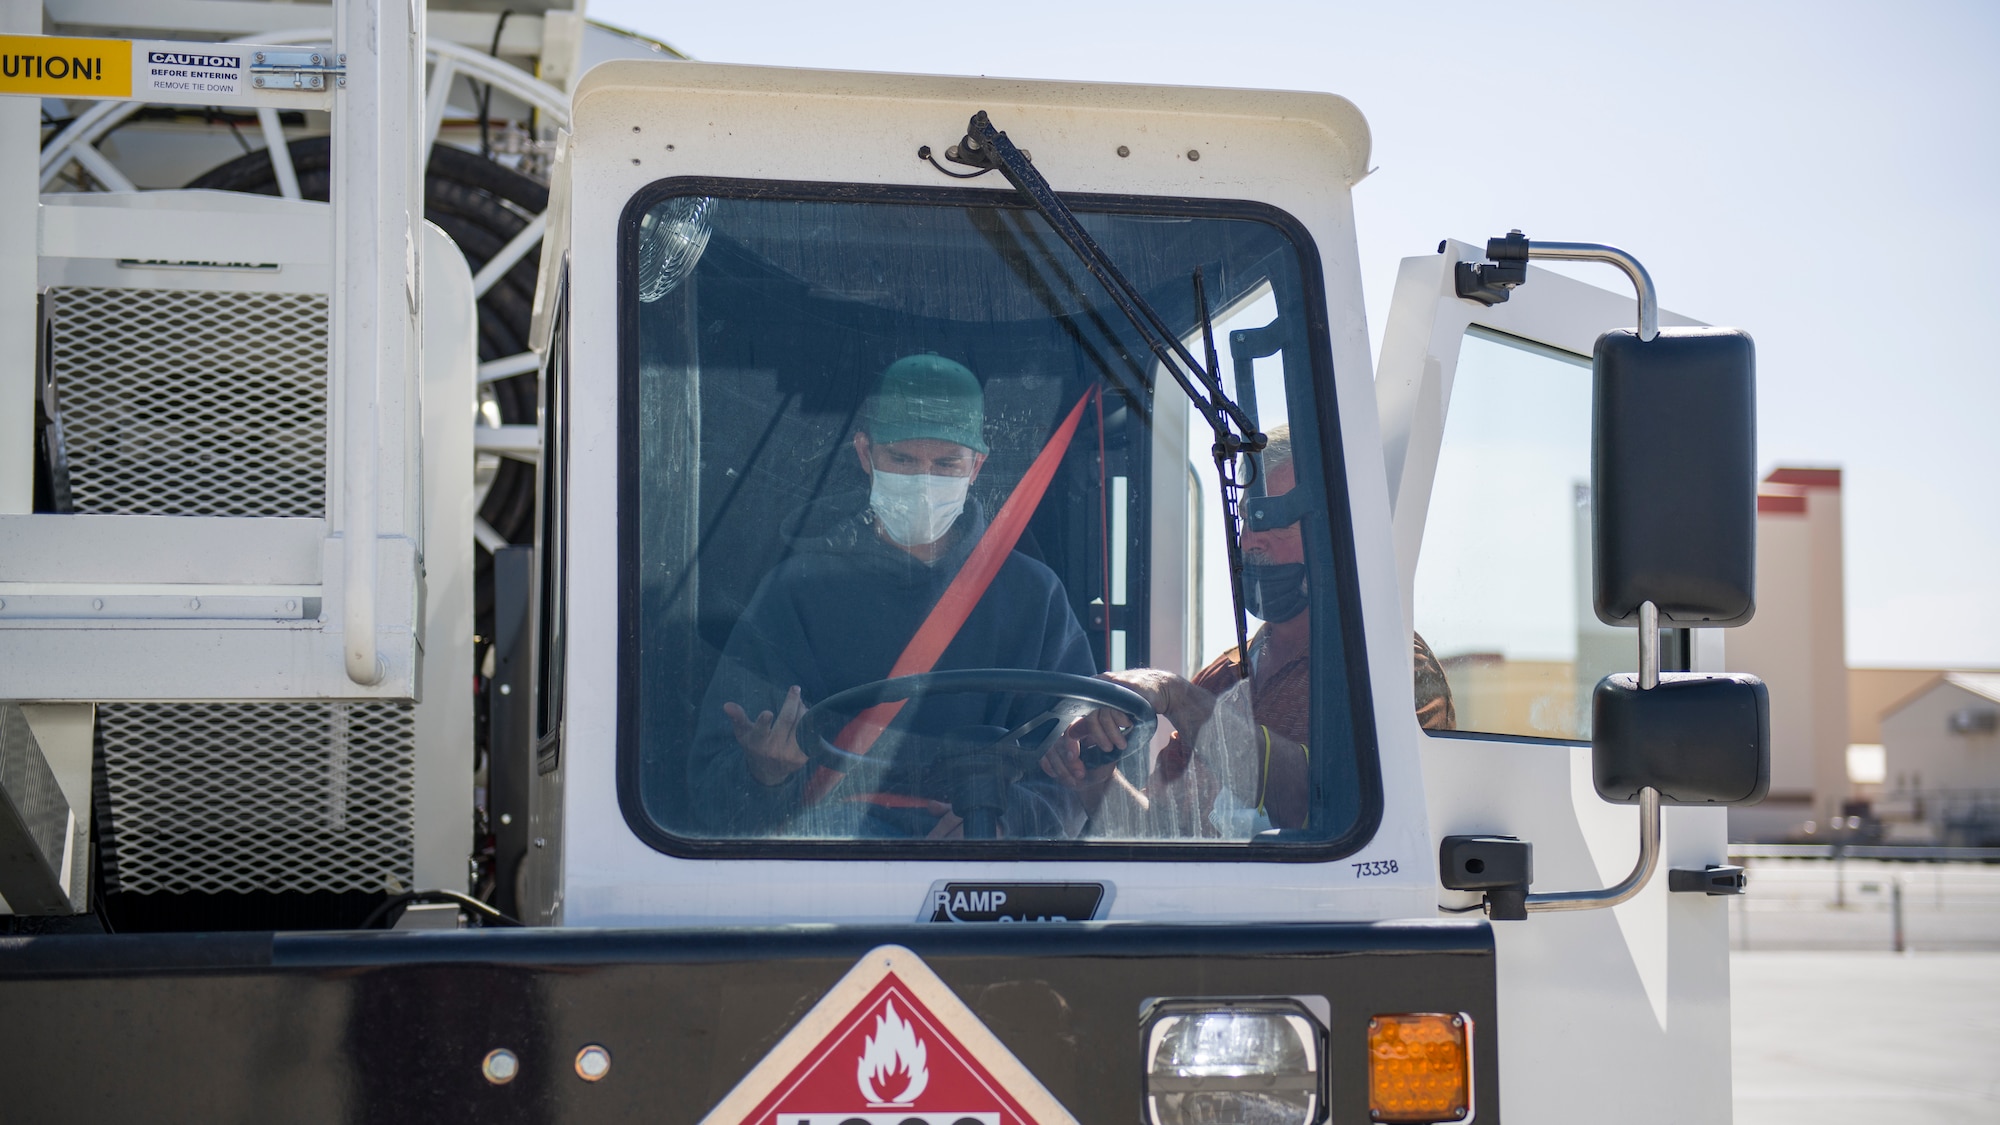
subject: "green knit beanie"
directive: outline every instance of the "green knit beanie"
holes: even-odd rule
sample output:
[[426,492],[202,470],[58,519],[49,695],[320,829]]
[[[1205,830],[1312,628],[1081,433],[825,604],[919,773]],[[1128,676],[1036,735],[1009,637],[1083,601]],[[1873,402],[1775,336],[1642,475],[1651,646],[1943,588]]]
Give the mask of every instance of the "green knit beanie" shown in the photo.
[[888,366],[863,412],[862,427],[873,443],[885,444],[912,439],[937,439],[965,446],[983,455],[990,451],[983,438],[983,391],[975,375],[966,366],[934,354],[927,353],[903,357]]

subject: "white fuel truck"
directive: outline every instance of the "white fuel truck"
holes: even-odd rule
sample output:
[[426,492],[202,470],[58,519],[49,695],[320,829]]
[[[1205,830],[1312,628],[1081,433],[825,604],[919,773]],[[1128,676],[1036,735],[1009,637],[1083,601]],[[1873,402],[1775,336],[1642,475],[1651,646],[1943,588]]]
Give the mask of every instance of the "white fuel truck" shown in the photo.
[[[606,1120],[823,1125],[1728,1120],[1730,1103],[1725,812],[1769,786],[1764,687],[1727,669],[1722,631],[1754,612],[1754,366],[1750,337],[1665,312],[1643,265],[1616,247],[1524,237],[1412,248],[1371,361],[1351,198],[1371,164],[1362,110],[1334,95],[710,66],[589,24],[561,6],[49,2],[4,35],[0,141],[21,151],[0,191],[0,425],[0,1100],[22,1119]],[[1538,268],[1536,259],[1608,263],[1628,276],[1616,292]]]

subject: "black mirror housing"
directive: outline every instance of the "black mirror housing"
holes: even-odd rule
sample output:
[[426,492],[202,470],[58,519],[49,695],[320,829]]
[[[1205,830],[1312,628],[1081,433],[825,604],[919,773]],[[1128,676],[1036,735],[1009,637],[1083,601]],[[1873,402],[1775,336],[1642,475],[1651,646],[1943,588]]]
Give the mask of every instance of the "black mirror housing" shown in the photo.
[[1662,673],[1657,687],[1641,690],[1637,674],[1615,674],[1600,681],[1593,692],[1592,750],[1594,783],[1599,796],[1610,803],[1636,803],[1643,787],[1657,788],[1663,804],[1744,806],[1761,802],[1770,785],[1769,701],[1766,686],[1754,676],[1740,673]]
[[1745,624],[1754,613],[1756,478],[1754,345],[1748,334],[1732,328],[1683,327],[1663,329],[1650,341],[1629,330],[1606,332],[1594,347],[1592,488],[1595,613],[1607,625],[1634,625],[1642,602],[1655,603],[1662,627],[1724,627]]

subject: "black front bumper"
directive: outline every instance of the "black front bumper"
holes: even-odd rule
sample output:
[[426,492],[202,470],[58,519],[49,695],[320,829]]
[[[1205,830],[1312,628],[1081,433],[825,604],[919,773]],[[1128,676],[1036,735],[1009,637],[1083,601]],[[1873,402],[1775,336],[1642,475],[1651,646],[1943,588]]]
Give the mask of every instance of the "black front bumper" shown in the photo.
[[[1481,1125],[1498,1121],[1495,967],[1491,930],[1482,922],[1364,924],[1162,925],[1124,923],[667,930],[497,930],[438,933],[249,934],[0,938],[0,1086],[10,1120],[35,1121],[698,1122],[868,950],[890,943],[914,949],[1080,1122],[1129,1124],[1142,1120],[1139,1015],[1145,1001],[1165,997],[1325,996],[1331,1008],[1328,1072],[1333,1123],[1368,1122],[1366,1022],[1378,1012],[1459,1011],[1472,1017],[1474,1108]],[[501,1046],[520,1056],[520,1077],[501,1087],[482,1078],[481,1058]],[[608,1078],[588,1084],[573,1071],[578,1049],[595,1042],[614,1058]]]

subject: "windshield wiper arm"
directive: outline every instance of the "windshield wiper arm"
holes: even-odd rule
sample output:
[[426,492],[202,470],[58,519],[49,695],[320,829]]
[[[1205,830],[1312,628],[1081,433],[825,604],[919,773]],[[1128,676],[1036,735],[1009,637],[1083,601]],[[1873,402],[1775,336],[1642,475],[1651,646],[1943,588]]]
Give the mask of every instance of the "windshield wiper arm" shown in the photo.
[[1236,473],[1236,457],[1261,451],[1268,441],[1254,419],[1225,392],[1221,384],[1211,321],[1198,267],[1192,276],[1208,362],[1199,362],[1143,296],[1117,268],[1028,158],[981,110],[972,115],[964,140],[946,150],[947,159],[972,167],[1000,171],[1080,259],[1086,270],[1100,283],[1211,428],[1214,437],[1213,454],[1218,472],[1241,679],[1249,680],[1250,670],[1243,575],[1241,495],[1244,488]]
[[971,116],[965,140],[947,150],[947,158],[964,165],[998,170],[1030,203],[1101,284],[1214,431],[1218,445],[1230,456],[1263,450],[1266,438],[1249,414],[1225,393],[1214,370],[1199,362],[1098,245],[1020,149],[992,123],[984,110]]

